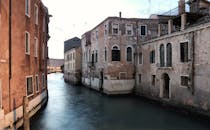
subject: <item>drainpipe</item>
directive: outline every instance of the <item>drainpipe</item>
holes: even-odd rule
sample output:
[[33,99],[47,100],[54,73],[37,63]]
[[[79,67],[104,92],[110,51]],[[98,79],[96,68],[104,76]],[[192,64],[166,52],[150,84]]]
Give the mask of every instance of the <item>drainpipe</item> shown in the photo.
[[12,27],[11,23],[12,25],[12,0],[9,0],[9,109],[11,112],[11,86],[12,72],[12,62],[11,64],[12,60],[12,32],[11,31]]
[[190,76],[191,86],[191,90],[193,96],[194,94],[194,86],[195,72],[195,32],[192,32],[191,37],[191,72]]

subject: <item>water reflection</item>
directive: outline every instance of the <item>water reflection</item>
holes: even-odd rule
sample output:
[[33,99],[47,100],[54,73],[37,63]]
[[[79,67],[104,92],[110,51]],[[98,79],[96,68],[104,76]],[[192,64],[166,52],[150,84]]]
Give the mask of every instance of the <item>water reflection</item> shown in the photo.
[[49,99],[48,103],[45,109],[43,110],[32,119],[31,124],[31,130],[210,130],[210,125],[206,122],[202,121],[172,112],[165,109],[155,104],[149,102],[142,99],[130,96],[122,97],[109,97],[83,87],[78,87],[72,86],[67,84],[63,81],[62,74],[49,74],[48,77]]

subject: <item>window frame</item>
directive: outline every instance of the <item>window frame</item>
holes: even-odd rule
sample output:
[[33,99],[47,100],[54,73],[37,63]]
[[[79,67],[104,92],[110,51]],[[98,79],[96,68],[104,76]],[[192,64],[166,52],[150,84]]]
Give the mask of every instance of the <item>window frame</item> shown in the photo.
[[36,36],[34,39],[34,57],[37,58],[38,56],[38,38]]
[[[186,63],[190,61],[190,59],[189,59],[189,42],[188,41],[185,41],[185,42],[180,42],[180,61],[181,63]],[[183,49],[184,49],[184,52],[183,51],[184,55],[182,59],[182,44],[184,48]],[[187,47],[186,49],[185,47]],[[187,52],[185,52],[186,50]],[[186,44],[184,45],[184,44]],[[186,45],[188,45],[186,46]]]
[[[26,96],[29,97],[33,96],[34,94],[33,80],[33,75],[28,75],[30,76],[26,76]],[[27,83],[29,78],[31,78],[31,83],[32,87],[31,85],[32,91],[32,93],[28,95],[28,84]]]
[[25,15],[30,18],[31,8],[31,0],[25,0]]
[[[112,23],[112,34],[114,35],[118,35],[119,33],[119,23]],[[114,25],[117,25],[117,33],[115,33],[114,29]]]
[[150,51],[150,64],[155,64],[155,50],[151,50],[153,51]]
[[[147,36],[147,25],[140,25],[140,36],[146,36]],[[142,27],[145,27],[145,34],[143,35],[142,32]]]
[[36,3],[34,6],[34,16],[35,22],[34,20],[36,26],[37,25],[38,25],[39,11],[38,5]]
[[[133,47],[131,46],[127,46],[126,49],[126,61],[129,62],[133,62]],[[130,55],[131,57],[130,58],[132,59],[128,60],[129,56],[128,58],[128,48],[132,49],[131,50],[131,54]]]
[[[181,75],[180,78],[180,86],[182,87],[189,88],[189,82],[190,78],[189,75]],[[181,83],[184,83],[182,82],[182,78],[186,78],[187,78],[187,85]],[[186,79],[185,79],[185,80],[186,80]]]
[[[133,35],[133,24],[126,24],[126,35],[131,36]],[[128,34],[128,31],[131,31],[131,34]],[[128,26],[130,26],[130,30],[129,27]]]
[[[25,31],[25,53],[26,55],[30,55],[30,33],[27,31]],[[27,38],[27,39],[26,40],[26,38]],[[27,47],[28,47],[28,48],[27,49]],[[28,52],[27,53],[27,51],[28,51]]]
[[[37,73],[35,76],[35,88],[37,94],[39,91],[39,75]],[[37,90],[37,88],[38,88],[38,89]]]
[[[121,54],[120,47],[117,45],[113,45],[112,47],[112,62],[117,62],[121,61]],[[114,51],[118,51],[114,53],[117,53],[120,55],[116,58],[113,58],[113,56],[114,52],[113,51]],[[117,49],[115,49],[113,48],[117,47]],[[115,54],[115,55],[116,55],[117,54]]]

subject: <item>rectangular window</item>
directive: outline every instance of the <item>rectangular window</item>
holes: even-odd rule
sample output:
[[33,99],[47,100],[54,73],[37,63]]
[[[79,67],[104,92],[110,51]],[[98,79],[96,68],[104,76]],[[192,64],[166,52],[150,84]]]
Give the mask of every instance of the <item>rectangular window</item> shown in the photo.
[[32,76],[28,76],[27,78],[26,76],[26,85],[27,89],[26,87],[27,91],[27,96],[29,96],[33,95],[33,83]]
[[44,89],[46,84],[45,83],[45,76],[46,75],[42,74],[42,88]]
[[37,93],[39,90],[39,84],[38,75],[35,75],[35,84],[36,86],[35,87]]
[[180,43],[180,58],[181,62],[188,62],[188,42],[183,42],[185,43]]
[[29,18],[30,16],[30,0],[25,0],[25,13]]
[[140,73],[138,76],[138,80],[139,84],[142,82],[142,78]]
[[147,27],[145,25],[141,25],[140,28],[140,35],[143,36],[147,35]]
[[120,61],[120,50],[112,50],[112,61]]
[[155,51],[154,50],[150,52],[150,62],[151,64],[155,63]]
[[38,40],[35,36],[34,43],[34,56],[37,57],[38,57]]
[[45,47],[43,43],[42,50],[42,58],[44,61],[45,57]]
[[181,76],[181,86],[185,86],[188,87],[189,86],[188,81],[189,81],[189,77],[187,76]]
[[30,55],[30,36],[29,32],[25,32],[25,53],[29,55]]
[[133,33],[132,25],[131,24],[127,24],[126,27],[126,34],[128,35],[132,35]]
[[143,62],[143,58],[142,53],[139,53],[139,64],[142,64]]
[[119,25],[117,24],[113,24],[112,26],[113,34],[118,34],[119,30]]
[[108,27],[105,23],[104,28],[104,34],[107,35],[108,33]]
[[34,11],[35,15],[34,13],[35,17],[34,15],[35,19],[35,24],[38,25],[38,7],[39,6],[35,5],[35,13]]
[[152,75],[152,86],[155,86],[156,76],[154,75]]
[[95,34],[95,38],[98,39],[98,31],[96,31]]
[[95,54],[95,62],[98,62],[98,51],[96,49]]

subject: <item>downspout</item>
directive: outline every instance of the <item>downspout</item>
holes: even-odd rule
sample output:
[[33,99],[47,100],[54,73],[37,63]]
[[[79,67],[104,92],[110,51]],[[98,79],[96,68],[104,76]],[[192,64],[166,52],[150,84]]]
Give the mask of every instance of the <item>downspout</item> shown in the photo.
[[11,23],[12,25],[12,0],[9,0],[9,109],[11,112],[11,86],[12,72],[12,62],[11,64],[12,60],[12,32],[11,31],[12,27]]
[[193,96],[194,94],[194,86],[195,72],[195,32],[192,32],[191,39],[191,73],[190,77],[191,85],[191,92]]
[[139,40],[138,33],[139,35],[138,30],[138,20],[136,20],[136,28],[137,28],[136,32],[137,42],[135,47],[134,60],[134,78],[135,82],[133,92],[134,90],[134,94],[136,92],[137,84],[137,65],[138,61],[137,63],[138,59],[137,61],[138,57],[137,59],[138,53],[138,46]]

